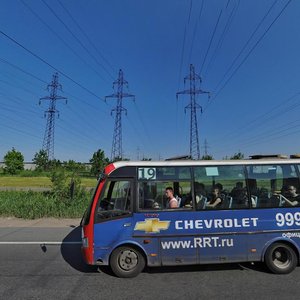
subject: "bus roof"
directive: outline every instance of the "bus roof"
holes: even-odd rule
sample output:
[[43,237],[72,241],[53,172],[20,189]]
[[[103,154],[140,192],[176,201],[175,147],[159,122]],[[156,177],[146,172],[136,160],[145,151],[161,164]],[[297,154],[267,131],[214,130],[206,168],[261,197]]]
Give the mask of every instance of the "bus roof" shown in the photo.
[[270,159],[272,158],[265,159],[259,158],[261,159],[237,160],[179,160],[157,161],[119,161],[112,163],[115,169],[126,166],[135,166],[139,167],[140,166],[147,167],[182,166],[203,166],[226,165],[242,165],[271,164],[290,164],[288,163],[296,164],[300,164],[300,159],[276,158]]

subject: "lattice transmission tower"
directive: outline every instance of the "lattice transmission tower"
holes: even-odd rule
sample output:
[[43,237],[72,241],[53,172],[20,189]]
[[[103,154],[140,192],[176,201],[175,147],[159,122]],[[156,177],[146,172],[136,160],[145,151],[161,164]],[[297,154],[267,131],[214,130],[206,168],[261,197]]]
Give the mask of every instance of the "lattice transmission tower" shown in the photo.
[[[201,108],[200,109],[202,114],[202,108],[196,101],[196,96],[199,94],[208,94],[209,97],[209,92],[204,91],[200,89],[200,84],[201,86],[202,81],[201,77],[195,73],[194,65],[190,64],[190,71],[189,75],[184,78],[184,85],[188,80],[190,83],[189,89],[184,90],[176,93],[177,100],[179,95],[186,94],[190,94],[190,102],[185,108],[185,113],[188,108],[191,112],[190,113],[190,154],[191,158],[199,160],[200,158],[199,136],[198,134],[197,113],[197,109]],[[197,87],[197,82],[198,84],[199,87]]]
[[122,138],[122,112],[125,112],[126,115],[128,110],[123,107],[122,102],[123,98],[131,98],[135,99],[135,96],[124,91],[125,86],[128,90],[128,82],[124,78],[122,70],[120,68],[119,72],[118,79],[113,82],[113,88],[116,92],[114,94],[106,96],[105,99],[110,98],[117,98],[117,106],[111,110],[111,114],[115,113],[115,121],[113,137],[111,156],[111,160],[114,161],[118,159],[123,159]]
[[52,81],[47,87],[47,89],[50,93],[50,96],[47,96],[40,98],[39,103],[40,105],[42,100],[49,100],[49,105],[48,110],[45,111],[44,115],[45,119],[47,116],[47,121],[46,128],[43,141],[43,150],[45,150],[47,154],[49,160],[55,159],[54,158],[54,143],[55,123],[55,119],[56,113],[59,118],[59,112],[56,108],[56,101],[59,100],[66,100],[66,104],[67,102],[67,98],[65,97],[60,96],[57,94],[58,90],[62,90],[62,86],[58,82],[58,74],[57,72],[53,74]]
[[208,139],[205,139],[204,144],[204,155],[207,156],[208,156],[208,150],[209,146],[207,140]]

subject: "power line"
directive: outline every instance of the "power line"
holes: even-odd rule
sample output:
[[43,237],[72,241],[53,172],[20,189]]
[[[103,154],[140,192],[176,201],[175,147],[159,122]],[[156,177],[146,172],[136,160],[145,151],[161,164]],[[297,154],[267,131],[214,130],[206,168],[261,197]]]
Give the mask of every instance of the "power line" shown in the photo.
[[[245,133],[245,128],[251,128],[253,124],[257,121],[261,121],[256,126],[256,127],[263,124],[267,123],[269,121],[274,121],[278,117],[283,118],[283,115],[290,111],[294,111],[298,107],[300,106],[300,103],[295,103],[297,104],[292,103],[287,107],[279,110],[275,113],[270,115],[270,111],[271,112],[274,111],[281,106],[292,100],[300,94],[299,92],[298,92],[283,103],[279,104],[268,112],[263,114],[256,118],[251,122],[249,122],[243,126],[239,126],[239,131],[243,130]],[[262,143],[269,139],[269,137],[273,135],[277,135],[282,130],[284,126],[292,124],[299,121],[297,120],[285,124],[281,124],[275,128],[272,124],[272,129],[262,133],[260,128],[260,134],[255,134],[254,138],[245,138],[239,142],[244,146],[248,144],[256,144],[260,142]],[[238,131],[222,136],[223,141],[222,146],[222,150],[227,149],[226,144],[230,143],[232,144],[233,139],[239,137]],[[271,115],[267,118],[261,119],[266,116]],[[248,130],[249,133],[253,131]]]
[[216,30],[218,26],[223,10],[222,8],[219,14],[218,18],[214,27],[214,29],[211,37],[210,40],[206,53],[201,66],[200,69],[200,73],[202,72],[204,64],[205,64],[207,56],[211,46],[213,40],[216,32]]
[[[103,55],[98,49],[95,45],[91,40],[89,37],[78,23],[74,17],[73,19],[73,17],[69,11],[63,4],[60,0],[57,0],[61,6],[62,6],[65,11],[75,24],[85,37],[95,50],[107,64],[113,71],[114,73],[115,71],[115,70],[113,66],[110,63]],[[113,78],[113,77],[109,71],[103,66],[103,67],[105,70],[109,75],[109,76]]]
[[[248,122],[243,125],[237,126],[239,127],[238,129],[227,134],[223,134],[222,136],[223,140],[223,145],[226,144],[226,141],[231,144],[233,139],[240,136],[240,132],[244,132],[247,127],[249,132],[252,127],[252,129],[261,125],[267,123],[267,121],[274,121],[278,116],[282,118],[283,115],[289,111],[295,110],[294,109],[298,106],[300,106],[300,103],[295,104],[291,104],[286,108],[284,107],[276,112],[277,109],[291,101],[300,95],[299,91],[292,96],[285,100],[281,103],[272,108],[271,108],[266,112],[258,116],[251,121]],[[270,116],[267,118],[265,117]]]
[[231,64],[225,73],[222,78],[217,85],[215,89],[216,90],[224,79],[228,74],[236,62],[240,57],[248,45],[265,20],[270,13],[274,6],[278,1],[279,0],[275,0],[271,6],[265,14],[252,33],[238,54],[232,62]]
[[178,85],[178,89],[180,85],[180,84],[182,69],[184,57],[185,46],[186,40],[187,27],[188,27],[190,20],[191,13],[192,9],[192,0],[190,0],[190,5],[189,10],[188,17],[187,21],[185,25],[183,41],[182,46],[181,54],[180,67],[179,72]]
[[47,84],[47,82],[38,77],[27,71],[15,65],[4,59],[0,58],[0,60],[1,62],[6,64],[16,69],[33,78],[43,83]]
[[[43,83],[48,84],[46,81],[27,71],[23,69],[18,66],[13,64],[8,61],[1,58],[0,57],[0,61],[7,64],[12,67],[22,72],[27,75],[28,75],[37,80],[38,80]],[[80,99],[76,96],[68,92],[65,92],[65,94],[71,96],[72,99],[77,99],[81,102],[89,106],[94,110],[98,110],[98,108],[90,103],[91,102],[86,101],[82,99]]]
[[48,28],[48,30],[52,32],[68,49],[78,58],[86,65],[100,78],[105,81],[105,78],[96,70],[85,60],[77,53],[76,52],[72,47],[68,45],[64,39],[58,35],[56,31],[52,29],[52,27],[47,24],[29,5],[22,0],[20,0],[27,9],[43,24]]
[[8,39],[20,47],[45,64],[60,74],[65,77],[78,86],[84,90],[98,99],[99,99],[103,101],[105,100],[101,98],[91,91],[76,81],[66,74],[55,67],[44,59],[27,48],[13,38],[8,35],[1,30],[0,29],[0,33]]
[[[218,42],[208,64],[207,65],[206,69],[204,72],[206,75],[207,78],[207,74],[210,67],[213,63],[214,62],[217,55],[217,53],[221,47],[226,35],[233,20],[235,16],[239,6],[240,2],[240,0],[239,0],[236,5],[234,5],[228,18],[220,37]],[[229,0],[227,4],[226,9],[230,1],[231,0]]]
[[40,140],[40,137],[37,136],[32,134],[32,133],[27,132],[23,130],[18,129],[5,124],[2,124],[1,126],[9,129],[19,133],[25,134],[25,135],[33,137],[39,140]]
[[226,81],[223,85],[216,93],[213,99],[214,100],[220,93],[225,87],[232,78],[237,72],[240,68],[245,62],[262,40],[274,24],[282,14],[289,4],[290,4],[291,0],[289,0],[281,10],[280,12],[275,18],[265,31],[260,37],[244,58],[231,75]]
[[[71,30],[67,25],[55,12],[44,0],[41,0],[47,7],[51,12],[63,25],[66,29],[72,36],[81,46],[100,67],[106,71],[105,67],[100,63],[98,61],[96,58],[89,50],[80,40]],[[109,75],[111,76],[110,73]]]
[[[11,121],[11,119],[16,115],[24,113],[24,108],[20,108],[22,107],[19,105],[24,105],[24,101],[18,97],[12,98],[6,94],[0,91],[0,95],[2,95],[6,98],[9,99],[14,102],[18,105],[17,107],[19,110],[15,109],[17,108],[12,107],[12,109],[7,109],[9,106],[5,103],[5,107],[1,108],[3,109],[10,112],[14,112],[14,115],[9,117]],[[84,102],[85,104],[91,106],[95,112],[97,110],[99,109],[92,105],[90,103],[80,99],[79,98],[68,93],[65,93],[72,96],[72,99],[79,99],[80,102]],[[73,113],[77,114],[79,117],[78,121],[79,120],[83,120],[84,116],[86,115],[82,113],[82,110],[78,111],[83,114],[81,116],[77,111],[73,111]],[[22,69],[23,72],[27,74],[32,76],[34,79],[38,79],[36,76]],[[29,110],[25,108],[27,115],[30,111],[31,114],[36,115],[36,111],[30,110]],[[17,85],[14,85],[9,82],[0,79],[0,83],[2,81],[3,83],[8,84],[15,87]],[[88,118],[86,124],[90,126],[90,128],[96,129],[94,128],[96,127],[89,124],[90,118]],[[34,95],[30,90],[22,88],[18,86],[16,87],[24,90],[26,90],[25,91]],[[15,65],[13,65],[9,63],[8,64],[17,69],[19,69],[20,68]],[[19,119],[18,117],[15,121],[16,124],[19,124]],[[81,133],[81,137],[86,137],[86,133],[82,134]],[[72,110],[70,106],[68,106],[68,109]],[[32,121],[32,118],[29,119]],[[63,121],[61,118],[61,122]]]
[[205,0],[202,0],[200,8],[198,17],[194,27],[192,39],[190,51],[189,58],[189,62],[191,62],[191,59],[193,50],[194,42],[198,26],[198,23],[200,23],[200,21],[203,9],[204,1]]

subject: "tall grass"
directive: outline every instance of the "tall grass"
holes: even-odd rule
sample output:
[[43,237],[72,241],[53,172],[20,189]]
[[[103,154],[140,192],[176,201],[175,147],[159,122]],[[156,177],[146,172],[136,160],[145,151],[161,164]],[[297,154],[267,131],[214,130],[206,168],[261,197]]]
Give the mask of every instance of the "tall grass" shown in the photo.
[[27,219],[33,219],[46,217],[65,218],[81,218],[87,207],[91,197],[91,193],[87,192],[83,192],[71,199],[63,199],[51,192],[36,192],[30,191],[26,192],[20,191],[0,191],[0,217],[7,217],[9,216]]

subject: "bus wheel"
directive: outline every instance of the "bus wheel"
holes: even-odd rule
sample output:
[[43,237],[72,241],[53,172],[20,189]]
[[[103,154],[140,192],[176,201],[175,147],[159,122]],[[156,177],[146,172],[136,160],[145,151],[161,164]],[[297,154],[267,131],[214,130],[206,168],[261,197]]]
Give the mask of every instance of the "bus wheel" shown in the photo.
[[267,250],[265,256],[265,262],[270,271],[277,274],[285,274],[289,273],[293,271],[297,265],[298,261],[297,256],[294,250],[288,245],[281,243],[273,243]]
[[144,269],[145,265],[145,261],[144,257],[141,252],[132,247],[128,246],[121,246],[123,247],[116,248],[113,252],[110,259],[110,266],[114,274],[119,277],[126,278],[135,277]]

